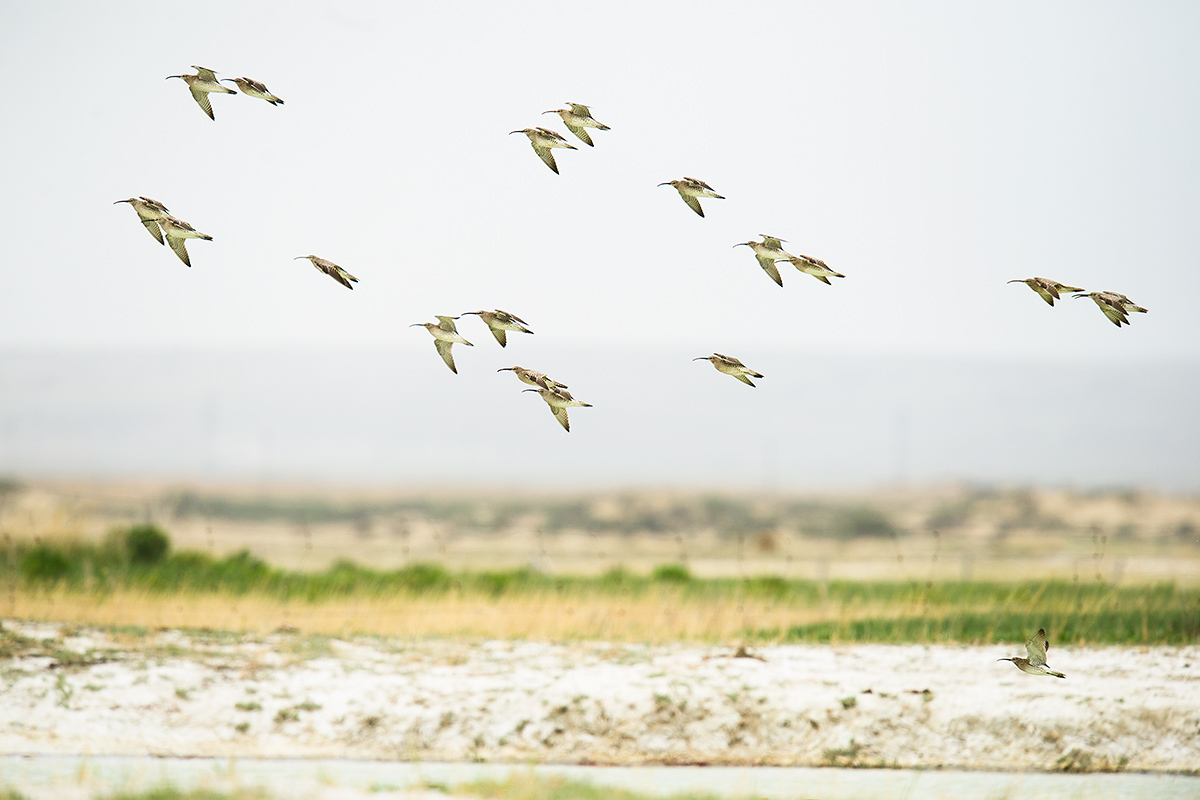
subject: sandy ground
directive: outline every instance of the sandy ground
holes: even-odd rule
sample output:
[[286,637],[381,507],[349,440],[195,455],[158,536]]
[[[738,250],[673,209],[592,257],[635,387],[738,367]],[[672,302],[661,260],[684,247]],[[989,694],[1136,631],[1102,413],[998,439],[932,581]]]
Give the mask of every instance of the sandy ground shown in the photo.
[[[43,754],[357,758],[361,759],[599,764],[866,765],[1048,771],[1072,769],[1195,770],[1200,767],[1200,647],[1050,649],[1050,663],[1068,679],[1028,676],[996,658],[1021,654],[1012,646],[773,646],[754,651],[766,660],[733,657],[733,648],[490,641],[473,643],[365,638],[352,641],[316,640],[284,633],[262,638],[194,638],[174,630],[151,634],[125,650],[99,630],[73,630],[55,646],[86,654],[83,665],[45,655],[19,656],[0,662],[0,753]],[[59,626],[4,620],[5,629],[39,640],[61,636]]]

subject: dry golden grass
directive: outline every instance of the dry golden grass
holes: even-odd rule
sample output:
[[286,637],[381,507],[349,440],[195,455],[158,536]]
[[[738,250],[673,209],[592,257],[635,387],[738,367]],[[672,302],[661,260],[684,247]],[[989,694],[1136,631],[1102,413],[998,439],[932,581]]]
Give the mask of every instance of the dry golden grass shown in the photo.
[[444,596],[421,598],[355,599],[317,603],[287,602],[256,595],[237,597],[192,594],[162,595],[122,589],[103,596],[59,590],[48,592],[15,591],[0,601],[0,609],[7,618],[119,627],[204,629],[259,634],[287,628],[306,634],[557,640],[583,639],[658,643],[672,641],[732,642],[748,630],[776,629],[784,632],[789,626],[826,620],[883,616],[887,611],[875,605],[825,611],[754,600],[735,605],[725,601],[686,600],[676,593],[650,593],[637,598],[592,597],[566,600],[552,595],[484,598]]

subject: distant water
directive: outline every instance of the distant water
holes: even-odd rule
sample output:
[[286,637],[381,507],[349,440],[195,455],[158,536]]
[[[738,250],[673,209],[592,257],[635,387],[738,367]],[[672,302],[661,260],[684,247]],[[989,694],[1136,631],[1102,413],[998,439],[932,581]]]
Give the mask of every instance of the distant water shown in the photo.
[[275,797],[303,797],[315,787],[345,787],[371,792],[433,784],[449,787],[477,780],[505,781],[510,775],[535,774],[542,778],[557,776],[601,786],[620,787],[652,795],[692,792],[732,798],[768,798],[772,800],[859,800],[870,797],[909,798],[924,800],[986,800],[1023,797],[1050,800],[1085,798],[1092,800],[1190,799],[1200,796],[1200,777],[1165,774],[1066,774],[814,768],[738,767],[587,767],[547,765],[540,766],[360,761],[328,759],[241,759],[49,756],[4,756],[0,758],[0,788],[36,789],[84,786],[91,789],[136,791],[168,784],[180,789],[231,785],[266,788]]
[[[1093,487],[1131,486],[1200,491],[1200,361],[1080,364],[955,357],[855,356],[764,350],[744,361],[767,375],[754,390],[690,358],[701,353],[650,350],[607,352],[536,348],[520,337],[504,351],[482,336],[474,348],[455,347],[460,374],[452,375],[429,346],[394,350],[292,350],[0,351],[0,473],[32,477],[150,477],[586,488],[643,485],[737,489],[831,489],[946,480]],[[563,381],[594,408],[571,409],[572,433],[561,430],[540,398],[499,367],[517,364],[542,370]]]

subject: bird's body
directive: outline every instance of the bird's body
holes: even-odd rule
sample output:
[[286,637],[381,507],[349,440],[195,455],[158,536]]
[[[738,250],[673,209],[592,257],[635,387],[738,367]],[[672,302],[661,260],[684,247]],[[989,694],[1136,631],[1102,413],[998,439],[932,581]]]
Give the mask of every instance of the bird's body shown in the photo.
[[220,79],[223,81],[232,81],[237,85],[242,94],[252,97],[265,100],[273,105],[283,105],[284,101],[270,92],[264,84],[256,80],[246,77]]
[[445,315],[437,315],[438,323],[416,323],[409,327],[424,327],[434,337],[435,348],[451,371],[457,374],[451,350],[452,344],[463,344],[467,346],[474,346],[457,332],[454,320],[458,318]]
[[499,309],[492,311],[463,312],[467,314],[476,315],[487,325],[498,342],[502,347],[506,347],[506,331],[512,331],[532,334],[533,332],[526,327],[527,323],[514,315]]
[[781,248],[784,240],[760,233],[763,238],[762,242],[751,241],[735,244],[734,246],[747,246],[752,249],[760,266],[775,283],[782,287],[783,285],[782,278],[775,263],[779,260],[790,260],[795,257]]
[[1147,309],[1139,306],[1131,301],[1123,294],[1107,291],[1097,292],[1078,292],[1074,297],[1090,297],[1110,321],[1119,327],[1123,324],[1128,325],[1128,312],[1147,313]]
[[222,93],[237,94],[237,92],[224,86],[217,80],[215,72],[210,69],[194,65],[192,67],[197,70],[197,75],[178,75],[168,76],[167,79],[180,78],[187,84],[195,101],[211,120],[216,121],[208,95],[212,93]]
[[571,407],[592,407],[592,404],[576,400],[562,385],[547,388],[543,387],[525,390],[539,393],[550,408],[555,418],[566,431],[570,431],[567,409]]
[[191,225],[168,214],[164,213],[157,218],[157,222],[166,238],[166,242],[186,266],[191,267],[190,258],[185,247],[185,240],[192,239],[212,240],[213,237],[195,230]]
[[1039,629],[1036,635],[1025,643],[1026,648],[1029,658],[1014,657],[997,659],[1000,661],[1010,661],[1019,669],[1027,674],[1038,675],[1048,675],[1064,679],[1065,675],[1048,668],[1046,658],[1049,647],[1044,629]]
[[158,222],[162,216],[169,215],[169,211],[162,203],[144,196],[115,201],[114,204],[127,203],[134,209],[143,225],[154,238],[161,244],[166,244]]
[[316,269],[328,275],[347,288],[354,289],[350,282],[358,282],[358,279],[336,264],[326,259],[313,255],[295,257],[293,260],[308,259]]
[[570,132],[589,146],[594,146],[593,142],[586,129],[591,128],[599,130],[610,130],[609,126],[599,122],[592,116],[588,106],[575,103],[568,103],[568,108],[548,111],[542,113],[554,113],[558,114]]
[[1061,295],[1073,292],[1084,292],[1080,287],[1072,287],[1050,279],[1039,277],[1032,277],[1025,279],[1016,279],[1008,281],[1008,283],[1024,283],[1041,297],[1048,304],[1053,306],[1056,299],[1061,299]]
[[718,194],[707,184],[701,180],[686,176],[681,179],[660,183],[658,186],[669,185],[675,188],[685,203],[697,214],[703,218],[705,215],[698,198],[726,199]]
[[516,376],[524,383],[528,385],[547,389],[560,388],[567,388],[566,384],[560,383],[550,378],[543,373],[518,366],[506,368],[501,368],[496,371],[513,371]]
[[827,284],[831,284],[828,277],[835,277],[844,278],[844,275],[833,270],[821,260],[805,255],[793,256],[786,260],[800,271],[810,275]]
[[535,127],[509,132],[511,133],[522,133],[527,136],[533,149],[545,164],[558,175],[559,171],[552,150],[556,148],[570,149],[574,150],[578,149],[563,138],[560,134],[545,128]]
[[748,368],[736,358],[714,352],[712,356],[696,358],[692,360],[707,360],[719,371],[732,376],[751,387],[756,386],[748,377],[763,378],[762,374]]

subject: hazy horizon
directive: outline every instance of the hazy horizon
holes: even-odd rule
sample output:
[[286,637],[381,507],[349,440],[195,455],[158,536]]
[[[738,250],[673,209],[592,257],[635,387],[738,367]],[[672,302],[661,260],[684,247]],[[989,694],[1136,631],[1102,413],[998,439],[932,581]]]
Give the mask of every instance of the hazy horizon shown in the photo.
[[[1083,364],[937,356],[832,355],[763,348],[752,363],[766,375],[752,390],[678,348],[540,348],[535,365],[557,374],[594,408],[571,409],[572,432],[562,431],[541,400],[501,367],[529,360],[480,339],[459,358],[460,375],[450,375],[428,341],[416,346],[352,350],[286,348],[53,351],[0,349],[0,472],[22,477],[158,478],[497,488],[593,489],[635,486],[766,491],[862,489],[883,485],[957,482],[1094,488],[1133,487],[1171,491],[1200,491],[1200,428],[1194,422],[1200,403],[1200,361],[1166,359],[1150,363]],[[655,396],[655,382],[678,387],[673,396]]]

